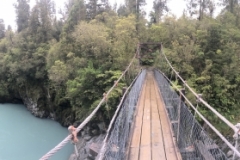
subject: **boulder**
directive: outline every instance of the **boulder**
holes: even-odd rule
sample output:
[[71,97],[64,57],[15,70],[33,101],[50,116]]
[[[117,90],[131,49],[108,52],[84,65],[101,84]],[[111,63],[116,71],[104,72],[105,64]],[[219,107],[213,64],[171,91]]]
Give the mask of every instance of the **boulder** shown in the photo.
[[227,156],[228,158],[233,156],[233,153],[235,153],[231,150],[227,152]]
[[103,122],[99,123],[96,125],[98,126],[101,133],[104,133],[106,130],[105,123]]
[[91,132],[93,136],[95,136],[99,134],[99,131],[97,129],[93,129]]
[[83,137],[85,141],[89,141],[92,137],[90,135],[86,135]]
[[71,154],[68,160],[77,160],[77,156],[75,154]]

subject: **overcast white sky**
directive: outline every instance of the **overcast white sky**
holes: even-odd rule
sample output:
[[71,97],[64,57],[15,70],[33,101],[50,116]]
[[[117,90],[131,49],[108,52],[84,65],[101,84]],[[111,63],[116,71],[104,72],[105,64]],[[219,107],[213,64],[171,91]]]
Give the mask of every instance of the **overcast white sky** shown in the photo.
[[[14,2],[15,4],[17,0],[0,0],[0,19],[4,19],[5,25],[6,27],[11,24],[12,28],[16,28],[16,24],[15,21],[16,17],[15,14],[15,10],[13,6]],[[171,0],[169,4],[170,9],[173,14],[177,15],[177,17],[181,16],[184,8],[186,6],[184,1],[182,0]],[[147,4],[145,7],[147,14],[152,10],[152,8],[153,0],[146,0]],[[56,5],[57,10],[61,7],[62,7],[64,3],[67,0],[54,0]],[[119,4],[124,2],[124,0],[109,0],[110,3],[113,4],[116,2]],[[30,0],[30,3],[32,7],[35,2],[35,0]]]

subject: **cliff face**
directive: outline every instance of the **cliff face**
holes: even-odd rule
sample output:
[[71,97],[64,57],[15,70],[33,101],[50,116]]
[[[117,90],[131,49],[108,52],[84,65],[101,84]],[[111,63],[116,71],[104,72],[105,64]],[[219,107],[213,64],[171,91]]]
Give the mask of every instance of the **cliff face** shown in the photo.
[[54,120],[58,120],[61,124],[63,124],[62,119],[56,118],[56,111],[54,111],[54,101],[53,103],[51,98],[50,100],[50,96],[47,89],[44,88],[48,87],[41,84],[28,84],[21,87],[16,86],[7,88],[4,93],[5,94],[0,95],[0,103],[16,103],[21,104],[23,103],[30,112],[35,116],[41,118],[50,118]]
[[[31,113],[35,116],[41,118],[47,118],[47,114],[46,111],[42,110],[40,110],[37,100],[32,99],[32,98],[27,96],[23,96],[22,99],[24,104]],[[52,118],[54,117],[49,117]]]
[[52,115],[49,111],[50,109],[47,104],[48,103],[41,100],[46,100],[46,98],[44,92],[44,91],[41,86],[31,85],[33,86],[26,86],[18,90],[20,98],[21,98],[24,104],[31,113],[35,116],[41,118],[55,118],[50,116]]
[[35,116],[41,118],[49,118],[54,120],[58,122],[63,126],[67,126],[71,125],[75,123],[81,123],[84,118],[88,115],[90,110],[87,108],[77,108],[78,110],[72,106],[69,100],[65,94],[65,90],[64,86],[54,87],[46,82],[36,81],[30,81],[21,85],[14,85],[6,87],[0,94],[0,103],[23,103],[30,112]]
[[[49,118],[55,120],[61,124],[63,126],[67,126],[71,125],[76,121],[75,118],[75,113],[70,103],[66,97],[65,99],[65,95],[59,95],[59,94],[58,90],[53,89],[51,90],[49,86],[43,83],[38,83],[36,82],[32,83],[26,84],[20,87],[21,86],[12,86],[6,89],[3,95],[0,94],[0,103],[23,103],[30,112],[35,116],[41,118]],[[87,111],[83,111],[82,115],[86,115]]]

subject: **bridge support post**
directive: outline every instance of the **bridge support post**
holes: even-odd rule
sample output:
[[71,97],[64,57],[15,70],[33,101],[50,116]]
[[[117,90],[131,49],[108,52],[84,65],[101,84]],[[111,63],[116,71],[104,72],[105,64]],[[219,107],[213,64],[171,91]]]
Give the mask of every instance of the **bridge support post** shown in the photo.
[[180,89],[179,93],[180,92],[179,106],[178,109],[178,121],[177,136],[177,143],[179,142],[179,138],[180,132],[179,134],[180,130],[179,132],[180,128],[180,121],[181,111],[182,101],[184,101],[184,97],[181,95],[184,94],[185,96],[185,89]]

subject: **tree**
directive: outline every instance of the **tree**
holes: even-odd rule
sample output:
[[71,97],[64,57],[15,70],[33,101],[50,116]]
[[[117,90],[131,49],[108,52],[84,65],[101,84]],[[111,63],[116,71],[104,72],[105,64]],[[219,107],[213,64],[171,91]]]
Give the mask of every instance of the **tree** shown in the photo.
[[17,28],[18,26],[17,31],[19,32],[27,28],[28,27],[28,23],[30,14],[30,11],[29,0],[17,0],[17,2],[18,3],[14,4],[16,12],[16,16],[17,20],[16,18]]
[[70,33],[71,32],[73,32],[74,28],[74,26],[78,24],[81,21],[86,19],[86,9],[85,2],[82,0],[75,0],[73,5],[70,10],[70,12],[68,11],[69,12],[66,23],[65,24],[63,29],[63,33],[61,34],[68,36],[66,35]]
[[186,0],[187,4],[187,11],[188,11],[190,16],[192,17],[193,15],[197,14],[196,9],[198,4],[197,1],[193,0]]
[[114,46],[113,53],[111,53],[113,58],[113,63],[116,68],[120,68],[123,69],[129,62],[129,61],[135,52],[135,47],[136,45],[139,41],[137,37],[137,31],[135,25],[136,27],[135,15],[132,14],[127,17],[123,17],[117,20],[114,32]]
[[208,15],[213,16],[213,13],[215,9],[215,4],[214,0],[196,0],[198,1],[192,0],[185,0],[187,3],[187,9],[190,15],[190,16],[197,15],[197,18],[200,20],[202,20],[205,14],[210,14]]
[[[13,44],[14,32],[12,31],[12,27],[9,25],[8,24],[7,30],[5,34],[7,36],[5,36],[9,43],[12,44]],[[10,49],[11,44],[9,47]]]
[[4,20],[2,19],[0,19],[0,39],[4,38],[5,36],[5,27]]
[[89,0],[88,4],[86,5],[87,11],[87,18],[89,19],[93,19],[97,14],[97,0]]
[[210,17],[213,17],[213,14],[216,8],[216,4],[215,4],[214,0],[210,0],[210,2],[209,0],[207,6],[208,8]]
[[50,68],[48,72],[49,76],[49,79],[53,81],[56,85],[60,85],[64,82],[65,82],[68,76],[68,73],[67,68],[65,64],[59,60],[58,60],[56,61],[55,61],[54,65]]
[[129,14],[126,6],[122,4],[121,4],[118,9],[117,12],[119,16],[127,16]]
[[[40,26],[39,15],[39,11],[37,5],[36,5],[32,8],[31,15],[29,21],[29,26],[28,30],[29,28],[29,33],[32,35],[36,35],[37,32],[38,34],[38,29]],[[35,39],[37,39],[36,37]]]
[[240,3],[239,5],[240,1],[238,0],[222,0],[222,5],[224,6],[224,10],[228,11],[236,17],[235,21],[235,25],[239,27],[240,29]]
[[63,16],[60,18],[64,21],[66,21],[67,20],[72,8],[74,5],[74,0],[68,0],[64,3],[64,7],[62,11],[62,9],[59,10],[59,13]]
[[39,17],[40,26],[38,32],[39,32],[40,40],[40,41],[45,42],[46,42],[52,38],[52,21],[54,20],[55,16],[55,5],[53,1],[51,0],[39,0],[37,4],[39,12]]
[[227,10],[232,13],[234,13],[236,8],[235,7],[239,5],[239,0],[220,0],[222,1],[222,5],[224,5],[226,10]]
[[[145,3],[146,5],[145,0],[137,0],[136,3],[136,14],[135,12],[136,16],[136,27],[137,35],[139,35],[139,28],[140,18],[142,14],[141,10],[141,6],[145,5]],[[133,6],[135,6],[134,4]]]
[[141,7],[145,5],[145,0],[135,0],[137,1],[129,0],[125,0],[125,6],[121,6],[120,10],[118,10],[118,13],[120,13],[124,15],[127,15],[134,14],[136,18],[136,25],[137,35],[139,31],[139,26],[140,18],[143,17],[143,16],[145,12],[142,12],[142,11]]
[[53,22],[52,29],[52,37],[58,41],[60,41],[60,38],[61,32],[63,28],[64,24],[63,20],[57,20],[57,18],[55,18]]
[[81,52],[78,53],[78,55],[92,61],[94,65],[95,69],[101,66],[103,69],[105,65],[109,65],[108,63],[109,59],[108,56],[111,49],[111,44],[109,40],[109,35],[107,31],[109,29],[102,24],[96,23],[97,24],[91,23],[81,22],[80,24],[76,26],[75,30],[72,35],[75,39],[76,43],[78,44],[77,46]]
[[153,22],[158,23],[161,19],[164,14],[164,12],[168,12],[169,10],[168,6],[167,5],[168,0],[154,0],[153,5],[153,10],[155,11],[151,12],[151,18]]
[[137,1],[133,0],[125,0],[125,4],[128,10],[129,14],[133,13],[134,14],[141,14],[141,7],[146,4],[145,1],[146,0],[135,0]]
[[100,2],[97,0],[89,0],[87,4],[86,5],[87,13],[87,17],[85,17],[89,20],[94,19],[96,15],[100,14],[104,12],[108,12],[112,9],[111,8],[108,3],[108,0],[101,0]]

